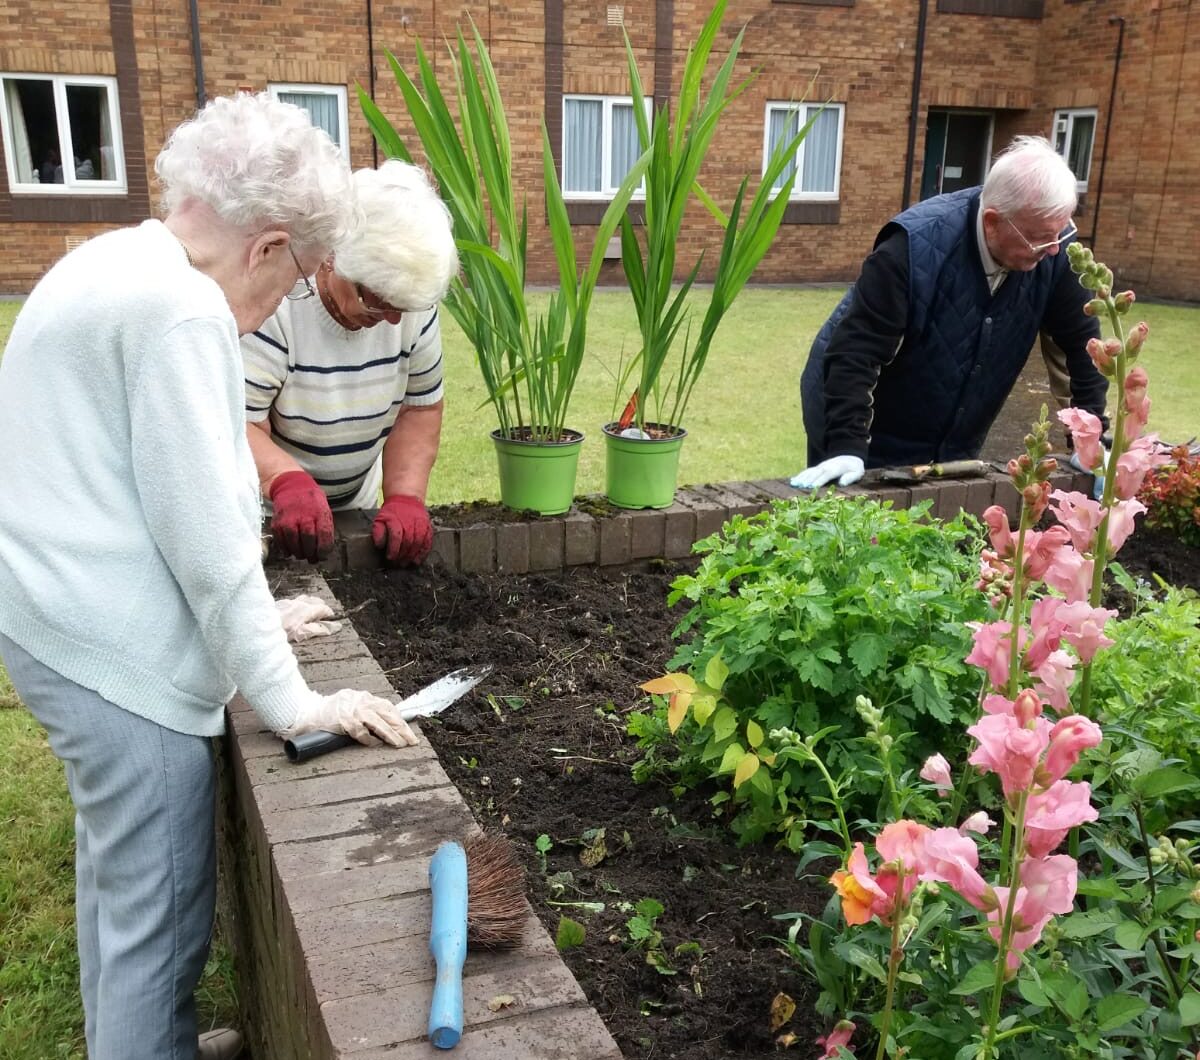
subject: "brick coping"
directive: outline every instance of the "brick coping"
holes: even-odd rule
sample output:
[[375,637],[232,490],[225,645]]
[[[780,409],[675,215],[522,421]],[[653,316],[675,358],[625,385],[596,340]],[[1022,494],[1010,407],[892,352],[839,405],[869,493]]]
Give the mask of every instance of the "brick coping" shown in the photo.
[[[238,962],[245,1028],[258,1060],[408,1060],[436,1055],[425,1034],[435,968],[428,952],[430,901],[427,873],[430,856],[443,839],[463,836],[478,826],[423,735],[414,749],[348,748],[295,766],[285,760],[280,742],[238,696],[229,706],[222,762],[223,907]],[[751,515],[797,493],[783,479],[685,488],[669,509],[592,515],[575,509],[563,516],[438,529],[433,562],[465,573],[549,570],[584,564],[617,565],[658,557],[681,558],[734,514]],[[621,1052],[528,907],[524,943],[513,952],[469,952],[464,978],[465,1034],[455,1053],[462,1060],[620,1060]],[[302,674],[321,693],[352,686],[395,698],[387,677],[348,621],[339,633],[295,646]],[[932,499],[934,516],[947,517],[1000,504],[1015,517],[1020,499],[1006,475],[907,486],[849,487],[840,493],[891,501],[899,508]],[[339,543],[332,569],[376,568],[379,558],[370,540],[370,516],[357,512],[338,516]],[[268,570],[276,596],[310,593],[341,609],[320,571],[304,563],[288,563]],[[1087,490],[1091,475],[1058,473],[1055,488]],[[511,1006],[494,1002],[504,994],[516,999]]]
[[[653,558],[680,559],[689,555],[693,543],[714,533],[733,515],[755,515],[776,501],[801,496],[784,478],[685,487],[676,491],[673,505],[662,510],[625,510],[612,508],[602,496],[582,498],[566,514],[539,518],[513,511],[511,519],[454,527],[439,525],[434,508],[434,544],[429,563],[465,573],[522,573],[557,570],[578,565],[617,566]],[[930,499],[934,517],[951,518],[962,510],[978,516],[992,504],[1001,504],[1014,520],[1019,512],[1019,497],[1007,474],[993,472],[981,477],[938,480],[911,485],[884,483],[851,486],[837,492],[849,496],[868,496],[902,509]],[[328,572],[379,568],[381,559],[370,537],[374,511],[354,511],[335,514],[337,537],[334,553],[319,566]],[[1054,489],[1090,491],[1091,475],[1070,470],[1057,472],[1051,480]]]

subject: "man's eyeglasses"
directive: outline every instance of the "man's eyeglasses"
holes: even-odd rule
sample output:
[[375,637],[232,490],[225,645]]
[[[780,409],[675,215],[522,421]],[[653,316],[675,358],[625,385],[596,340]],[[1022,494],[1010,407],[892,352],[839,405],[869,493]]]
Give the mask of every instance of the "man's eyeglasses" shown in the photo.
[[291,290],[286,295],[287,300],[301,300],[314,297],[317,293],[295,254],[294,250],[289,242],[288,248],[300,276]]
[[1040,244],[1032,244],[1011,219],[1005,217],[1006,220],[1031,252],[1038,254],[1044,253],[1060,246],[1078,232],[1074,221],[1070,221],[1067,226],[1056,239]]
[[420,308],[400,308],[392,306],[380,299],[360,284],[356,284],[355,289],[362,311],[370,316],[378,316],[411,314],[427,312],[433,309],[433,305]]

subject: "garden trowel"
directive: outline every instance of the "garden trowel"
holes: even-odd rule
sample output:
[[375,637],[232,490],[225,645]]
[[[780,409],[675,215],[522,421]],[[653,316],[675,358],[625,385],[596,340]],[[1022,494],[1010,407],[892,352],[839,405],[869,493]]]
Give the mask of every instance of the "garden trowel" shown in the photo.
[[[454,703],[492,672],[491,664],[482,664],[454,670],[397,703],[399,715],[406,721],[439,714]],[[283,742],[288,761],[299,762],[357,742],[351,736],[319,730],[296,736]]]
[[984,476],[993,469],[993,465],[981,460],[957,460],[940,463],[881,469],[877,472],[877,481],[884,483],[913,484],[933,480],[952,478],[968,478]]

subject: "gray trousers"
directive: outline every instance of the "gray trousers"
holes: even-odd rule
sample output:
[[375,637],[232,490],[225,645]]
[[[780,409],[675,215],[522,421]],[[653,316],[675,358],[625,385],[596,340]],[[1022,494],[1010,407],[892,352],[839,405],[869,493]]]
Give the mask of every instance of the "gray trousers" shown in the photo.
[[0,656],[19,695],[47,731],[52,750],[63,763],[76,814],[76,919],[87,1046],[90,1060],[195,1060],[198,1051],[194,994],[207,957],[215,907],[215,763],[210,739],[176,733],[123,709],[58,674],[0,634]]

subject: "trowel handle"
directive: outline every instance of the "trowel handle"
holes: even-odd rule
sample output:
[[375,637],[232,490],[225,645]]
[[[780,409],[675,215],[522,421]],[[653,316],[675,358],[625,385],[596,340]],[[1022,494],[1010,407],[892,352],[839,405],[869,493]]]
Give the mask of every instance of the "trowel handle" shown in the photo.
[[456,842],[444,842],[438,849],[432,859],[429,870],[432,899],[430,950],[436,964],[436,980],[429,1016],[428,1033],[431,1044],[440,1049],[450,1049],[457,1045],[462,1035],[463,1023],[462,973],[466,957],[468,896],[467,863],[463,846]]

